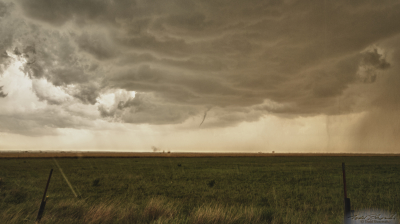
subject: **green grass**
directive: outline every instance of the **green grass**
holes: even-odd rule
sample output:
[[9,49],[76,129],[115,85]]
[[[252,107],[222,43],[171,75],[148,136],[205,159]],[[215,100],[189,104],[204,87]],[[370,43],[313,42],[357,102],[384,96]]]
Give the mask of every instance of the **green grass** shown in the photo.
[[354,210],[377,208],[400,214],[400,198],[399,191],[400,158],[396,157],[235,157],[231,158],[68,158],[56,159],[74,189],[80,197],[76,198],[52,159],[0,159],[0,219],[2,223],[34,223],[38,210],[50,169],[54,170],[47,195],[49,196],[41,223],[225,223],[340,223],[343,219],[343,192],[341,162],[346,162],[348,195]]

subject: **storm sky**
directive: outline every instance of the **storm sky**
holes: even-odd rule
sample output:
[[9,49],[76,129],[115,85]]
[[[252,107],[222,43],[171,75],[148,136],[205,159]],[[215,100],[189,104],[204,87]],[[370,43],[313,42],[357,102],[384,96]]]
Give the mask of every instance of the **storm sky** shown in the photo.
[[400,133],[400,1],[363,0],[337,1],[255,0],[59,0],[18,0],[0,2],[0,150],[102,150],[220,152],[400,152],[398,137]]

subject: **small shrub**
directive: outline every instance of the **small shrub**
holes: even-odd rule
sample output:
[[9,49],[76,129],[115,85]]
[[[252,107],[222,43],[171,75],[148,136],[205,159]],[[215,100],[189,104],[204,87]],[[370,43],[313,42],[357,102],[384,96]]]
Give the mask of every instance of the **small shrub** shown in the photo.
[[99,186],[100,184],[99,185],[100,179],[101,178],[96,178],[94,181],[93,179],[92,186]]
[[215,180],[212,180],[208,182],[207,184],[211,189],[215,184]]

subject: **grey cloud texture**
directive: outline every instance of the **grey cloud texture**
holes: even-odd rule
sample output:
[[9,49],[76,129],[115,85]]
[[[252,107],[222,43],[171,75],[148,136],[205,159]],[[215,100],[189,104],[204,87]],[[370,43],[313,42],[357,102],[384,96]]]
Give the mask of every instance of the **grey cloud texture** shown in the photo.
[[[0,3],[1,33],[0,50],[11,52],[26,60],[23,71],[33,79],[44,79],[53,85],[62,88],[72,97],[84,104],[96,105],[100,96],[108,91],[119,89],[138,92],[135,98],[116,95],[112,106],[98,105],[99,114],[106,120],[131,123],[166,124],[182,123],[189,118],[197,117],[200,121],[208,108],[214,108],[207,115],[207,121],[200,127],[219,127],[233,125],[246,121],[255,121],[267,113],[287,117],[344,114],[371,110],[384,105],[374,103],[375,97],[364,97],[364,92],[374,92],[383,97],[387,92],[377,90],[393,83],[382,84],[396,67],[394,58],[387,55],[398,55],[399,46],[386,40],[398,37],[400,30],[400,4],[396,1],[265,1],[218,1],[200,0],[192,1],[172,0],[100,1],[90,0],[36,1],[20,0],[15,3]],[[37,84],[34,91],[39,98],[53,105],[62,105],[66,100],[46,95]],[[8,59],[6,55],[0,59],[0,63],[6,65]],[[18,30],[11,29],[18,24]]]
[[92,126],[91,121],[68,110],[68,108],[55,108],[54,107],[44,110],[40,110],[33,112],[24,114],[2,115],[0,117],[0,132],[6,132],[15,133],[32,136],[57,135],[56,128],[75,128],[79,129],[84,128],[91,128]]
[[3,92],[2,88],[3,90],[3,86],[0,86],[0,97],[4,98],[5,96],[6,98],[7,94]]
[[125,101],[121,100],[116,97],[115,103],[111,109],[107,109],[101,106],[99,109],[102,116],[107,117],[113,117],[117,120],[129,123],[139,123],[162,124],[172,124],[181,123],[188,118],[197,114],[197,109],[194,107],[184,105],[165,102],[163,100],[152,94],[143,94],[137,93],[134,98],[129,98]]

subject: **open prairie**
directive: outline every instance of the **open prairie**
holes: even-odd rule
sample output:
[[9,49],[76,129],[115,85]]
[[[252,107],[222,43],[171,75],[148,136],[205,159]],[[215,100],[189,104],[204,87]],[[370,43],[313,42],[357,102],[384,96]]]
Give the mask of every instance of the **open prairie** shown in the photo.
[[[219,154],[181,154],[155,153],[128,155],[112,154],[114,156],[127,158],[91,158],[94,154],[71,155],[71,158],[34,158],[37,154],[19,153],[20,158],[2,153],[10,158],[0,158],[0,216],[3,223],[34,223],[36,218],[50,169],[54,169],[47,193],[48,197],[44,214],[41,223],[277,223],[341,223],[343,219],[343,202],[342,161],[346,163],[348,197],[351,199],[352,209],[377,208],[399,214],[400,210],[399,178],[400,172],[400,157],[391,156],[284,156],[277,154],[232,154],[228,157],[212,157]],[[39,153],[43,156],[56,157],[53,153]],[[150,157],[156,154],[163,157]],[[99,153],[98,157],[106,156]]]

